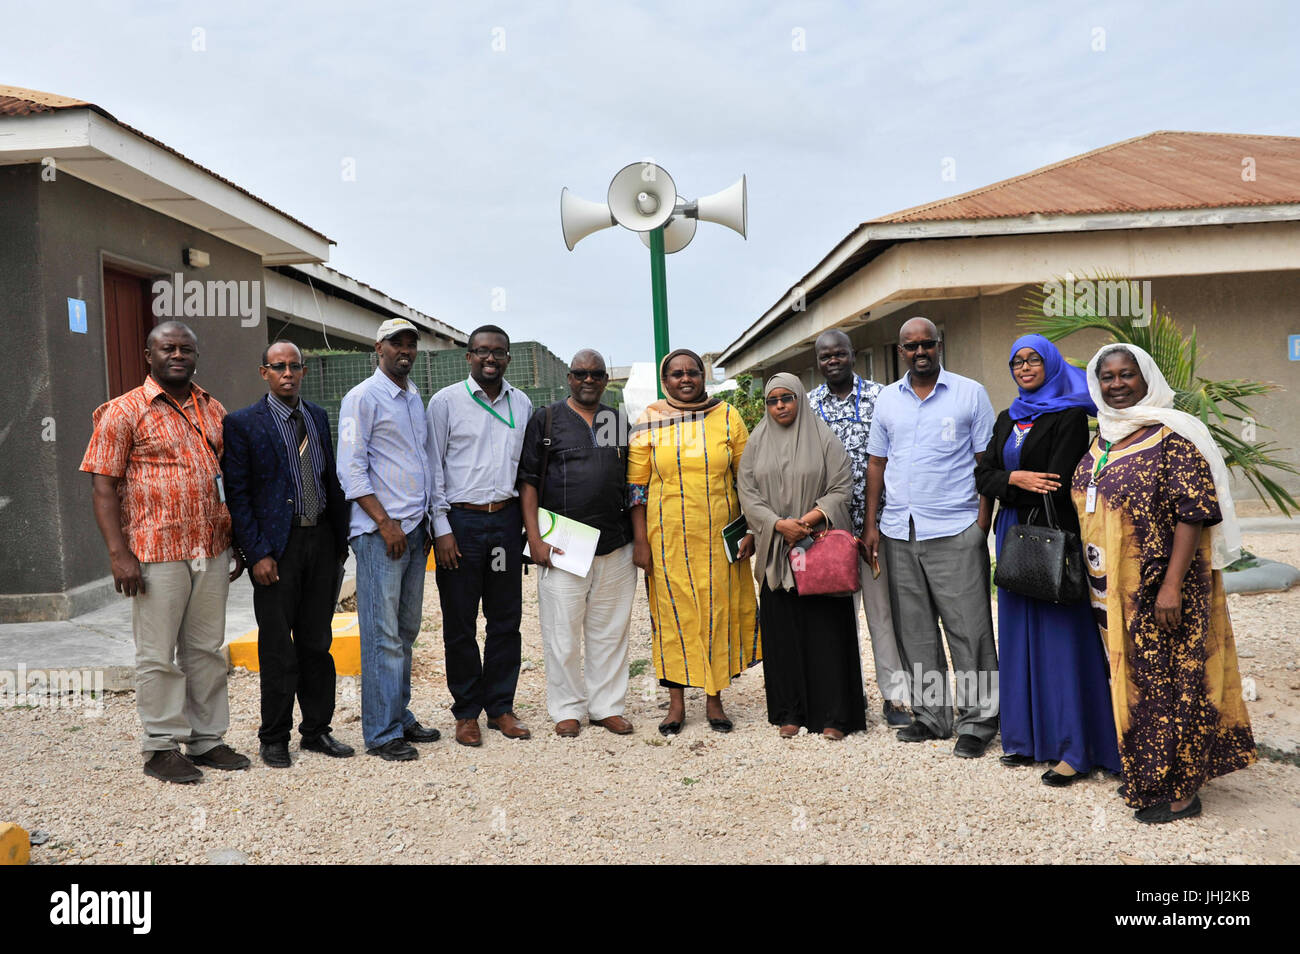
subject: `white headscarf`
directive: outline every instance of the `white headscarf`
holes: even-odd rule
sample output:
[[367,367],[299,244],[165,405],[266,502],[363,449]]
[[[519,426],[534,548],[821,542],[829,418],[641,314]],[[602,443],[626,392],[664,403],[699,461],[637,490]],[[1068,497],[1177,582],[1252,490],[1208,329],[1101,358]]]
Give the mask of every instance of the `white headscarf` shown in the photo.
[[[1175,393],[1148,352],[1132,344],[1110,344],[1101,348],[1089,362],[1087,380],[1090,393],[1098,409],[1097,417],[1100,437],[1110,443],[1120,440],[1142,427],[1159,424],[1167,427],[1192,443],[1209,465],[1223,522],[1211,527],[1212,567],[1220,570],[1240,557],[1241,536],[1231,495],[1229,475],[1222,454],[1207,427],[1198,418],[1173,408]],[[1116,410],[1104,402],[1098,378],[1098,368],[1102,355],[1121,348],[1133,356],[1148,387],[1147,393],[1136,405]]]

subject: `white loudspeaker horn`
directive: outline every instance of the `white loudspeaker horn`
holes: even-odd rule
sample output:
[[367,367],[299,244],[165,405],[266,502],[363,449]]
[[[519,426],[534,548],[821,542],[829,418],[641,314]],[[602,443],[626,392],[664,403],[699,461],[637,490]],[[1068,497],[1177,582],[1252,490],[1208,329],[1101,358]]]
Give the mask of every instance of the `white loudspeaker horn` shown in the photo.
[[742,176],[735,184],[720,192],[698,199],[696,203],[696,214],[699,219],[722,225],[732,229],[747,238],[747,193],[746,176]]
[[638,162],[626,166],[611,181],[607,197],[610,212],[619,224],[633,231],[647,232],[666,224],[673,215],[677,199],[675,183],[667,171],[651,162]]
[[[664,250],[667,255],[679,251],[689,245],[695,235],[697,227],[697,220],[680,214],[683,205],[678,205],[678,211],[664,228]],[[640,239],[646,247],[650,247],[650,232],[640,232]]]
[[563,234],[568,250],[572,251],[577,242],[594,232],[617,224],[607,204],[583,199],[572,194],[567,188],[562,188],[561,199],[561,221]]

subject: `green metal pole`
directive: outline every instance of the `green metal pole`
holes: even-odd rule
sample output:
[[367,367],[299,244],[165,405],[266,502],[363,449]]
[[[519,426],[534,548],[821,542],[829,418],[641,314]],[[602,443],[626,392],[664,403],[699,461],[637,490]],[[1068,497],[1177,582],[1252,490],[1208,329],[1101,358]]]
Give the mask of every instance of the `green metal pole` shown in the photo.
[[662,383],[659,379],[659,369],[665,357],[670,352],[667,307],[665,255],[664,248],[664,231],[661,227],[650,231],[651,274],[656,362],[656,375],[659,399],[665,398]]

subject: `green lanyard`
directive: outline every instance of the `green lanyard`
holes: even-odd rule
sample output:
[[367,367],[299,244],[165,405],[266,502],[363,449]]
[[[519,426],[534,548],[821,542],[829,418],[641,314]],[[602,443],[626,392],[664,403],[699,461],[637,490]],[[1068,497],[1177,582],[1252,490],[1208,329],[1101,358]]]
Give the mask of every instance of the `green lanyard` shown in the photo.
[[1098,461],[1094,470],[1091,483],[1095,484],[1098,476],[1100,472],[1107,462],[1110,451],[1114,447],[1114,442],[1107,443],[1099,439],[1099,444],[1105,444],[1105,452],[1102,457]]
[[468,393],[473,399],[477,403],[493,416],[512,429],[516,428],[512,405],[507,391],[506,397],[510,416],[508,421],[492,408],[489,404],[485,402],[471,390],[468,380],[465,384]]

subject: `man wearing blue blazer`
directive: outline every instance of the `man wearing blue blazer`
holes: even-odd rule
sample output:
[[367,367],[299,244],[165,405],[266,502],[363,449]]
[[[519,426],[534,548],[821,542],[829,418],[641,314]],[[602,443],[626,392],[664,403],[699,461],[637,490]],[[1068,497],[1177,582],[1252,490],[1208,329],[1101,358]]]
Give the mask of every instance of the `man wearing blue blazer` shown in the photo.
[[295,694],[301,708],[301,748],[334,757],[350,757],[355,751],[332,737],[330,724],[335,706],[335,669],[330,649],[339,570],[346,557],[349,508],[337,477],[329,422],[323,409],[299,398],[305,363],[296,344],[276,341],[264,351],[259,373],[268,386],[268,394],[247,408],[228,414],[224,420],[223,475],[235,546],[240,550],[253,578],[261,689],[260,756],[269,767],[290,767],[288,744],[291,735]]

